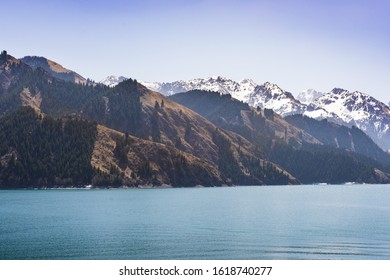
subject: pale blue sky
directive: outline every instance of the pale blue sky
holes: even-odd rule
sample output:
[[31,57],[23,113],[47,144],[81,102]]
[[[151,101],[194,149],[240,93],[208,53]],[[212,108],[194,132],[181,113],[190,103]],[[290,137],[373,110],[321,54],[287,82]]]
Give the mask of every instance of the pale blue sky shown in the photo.
[[1,2],[1,18],[3,22],[1,34],[1,49],[5,49],[13,56],[38,55],[52,59],[84,76],[98,81],[111,74],[122,75],[146,81],[170,81],[220,75],[237,80],[248,77],[259,83],[270,81],[295,94],[304,89],[311,88],[326,92],[336,87],[363,91],[383,101],[390,101],[390,12],[390,1],[380,0],[342,0],[338,1],[282,0],[225,0],[155,1],[151,0],[129,1],[118,0],[106,1],[57,0],[47,1],[7,0]]

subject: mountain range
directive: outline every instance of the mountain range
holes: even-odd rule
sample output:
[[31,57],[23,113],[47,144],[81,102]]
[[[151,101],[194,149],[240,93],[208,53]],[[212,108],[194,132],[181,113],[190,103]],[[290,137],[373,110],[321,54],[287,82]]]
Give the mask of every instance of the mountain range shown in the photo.
[[325,181],[332,180],[340,174],[364,174],[363,162],[368,162],[380,170],[390,171],[390,155],[377,146],[372,139],[359,129],[355,127],[350,128],[324,120],[320,121],[301,115],[293,115],[283,118],[269,109],[260,110],[256,108],[256,113],[245,103],[232,98],[228,95],[224,95],[214,92],[196,90],[169,96],[172,100],[188,107],[224,129],[236,132],[256,145],[260,155],[278,164],[299,178],[301,182],[308,183],[319,180]]
[[[247,103],[234,98],[227,92],[222,93],[208,90],[192,90],[168,97],[143,85],[135,80],[124,78],[115,86],[78,81],[59,74],[62,66],[51,67],[37,66],[37,61],[50,61],[42,58],[16,59],[4,51],[0,56],[0,188],[42,186],[48,187],[84,185],[103,186],[164,186],[185,187],[201,185],[205,186],[278,184],[363,182],[370,183],[390,183],[390,156],[381,149],[361,130],[340,125],[331,125],[315,120],[295,121],[282,116],[272,109],[251,106]],[[240,87],[220,77],[215,77],[232,90],[236,86],[239,94],[255,97],[251,90],[270,93],[257,102],[266,102],[277,97],[291,99],[292,95],[269,83],[259,86],[248,80],[241,83]],[[323,130],[329,131],[329,138],[321,134]],[[72,75],[76,75],[75,71],[68,70]],[[297,106],[304,105],[298,101]],[[213,84],[213,78],[208,83]]]
[[[282,168],[267,160],[256,155],[254,145],[236,133],[219,128],[201,116],[130,79],[126,80],[112,88],[101,85],[85,85],[59,79],[41,67],[35,69],[6,53],[2,53],[0,59],[0,117],[2,145],[0,151],[0,186],[31,186],[44,184],[49,186],[60,184],[126,185],[130,186],[147,185],[161,185],[182,186],[236,184],[292,184],[300,182]],[[73,158],[84,158],[84,162],[75,161],[64,163],[64,149],[70,145],[61,141],[67,139],[72,143],[79,143],[90,148],[69,152]],[[85,130],[91,132],[81,139],[75,139],[75,133],[68,132]],[[31,107],[35,112],[20,109],[21,105]],[[87,175],[80,177],[78,170],[88,170]],[[68,122],[69,117],[88,122]]]
[[[253,107],[273,109],[277,113],[283,116],[301,114],[318,120],[327,119],[333,122],[351,127],[355,126],[361,129],[366,133],[381,147],[386,150],[390,150],[390,111],[389,106],[364,93],[357,91],[353,92],[343,89],[335,88],[331,91],[327,93],[318,92],[312,89],[299,93],[295,99],[293,94],[280,88],[278,85],[267,82],[263,84],[256,84],[253,80],[245,79],[238,82],[219,76],[202,79],[195,79],[187,81],[177,81],[169,83],[147,82],[139,82],[150,89],[161,93],[167,96],[178,93],[196,89],[220,92],[222,94],[229,94],[233,97],[248,104]],[[117,78],[111,76],[109,80],[101,81],[108,86],[114,86],[117,82]]]

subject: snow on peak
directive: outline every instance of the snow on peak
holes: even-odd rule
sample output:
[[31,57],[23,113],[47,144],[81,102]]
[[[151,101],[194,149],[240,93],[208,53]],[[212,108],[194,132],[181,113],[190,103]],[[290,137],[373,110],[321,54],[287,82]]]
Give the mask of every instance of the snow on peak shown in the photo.
[[350,93],[346,90],[341,88],[335,88],[330,92],[337,95],[345,94],[346,93]]
[[291,93],[286,91],[282,89],[277,85],[269,82],[265,82],[264,84],[256,86],[253,92],[248,96],[248,100],[245,100],[250,106],[264,108],[273,109],[277,113],[283,116],[294,114],[302,114],[306,110],[306,106],[297,101]]
[[335,88],[330,92],[318,98],[314,103],[315,105],[324,109],[328,112],[336,115],[346,124],[356,126],[365,132],[384,149],[390,149],[390,110],[388,106],[369,95],[358,91],[353,92],[343,89]]
[[352,92],[342,89],[333,89],[331,92],[322,96],[315,101],[315,104],[324,108],[330,112],[337,113],[344,121],[348,123],[357,121],[363,119],[365,119],[371,115],[378,113],[385,110],[386,105],[367,94],[358,91]]
[[127,79],[129,79],[123,76],[116,76],[113,75],[109,76],[99,82],[100,83],[110,87],[114,87],[115,86],[121,82]]
[[179,81],[167,83],[161,83],[139,82],[150,89],[160,92],[165,95],[170,95],[191,90],[202,90],[215,91],[224,94],[229,94],[234,98],[247,103],[254,107],[269,108],[282,115],[286,115],[294,113],[303,113],[305,106],[295,99],[291,93],[285,91],[275,84],[268,82],[260,85],[249,79],[243,79],[238,82],[222,76],[214,76],[206,78],[199,78],[186,81]]
[[297,95],[297,98],[301,103],[309,105],[309,104],[314,102],[317,98],[318,98],[325,94],[312,89],[308,89],[301,92]]
[[279,95],[285,93],[285,91],[281,89],[278,85],[274,84],[271,83],[267,81],[268,82],[266,82],[262,85],[260,86],[262,87],[266,90],[274,95]]
[[254,85],[255,87],[256,83],[251,79],[242,79],[242,80],[238,82],[241,84],[247,84]]
[[224,82],[229,80],[228,78],[220,76],[211,76],[213,77],[209,77],[208,80],[211,81],[213,80],[219,82]]

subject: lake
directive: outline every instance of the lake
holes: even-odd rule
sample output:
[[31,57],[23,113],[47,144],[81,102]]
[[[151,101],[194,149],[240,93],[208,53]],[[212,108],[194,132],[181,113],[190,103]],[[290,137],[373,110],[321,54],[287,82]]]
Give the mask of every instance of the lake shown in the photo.
[[77,190],[0,190],[0,259],[212,259],[351,259],[390,259],[390,185],[320,185],[314,186],[263,186],[206,188],[144,189]]

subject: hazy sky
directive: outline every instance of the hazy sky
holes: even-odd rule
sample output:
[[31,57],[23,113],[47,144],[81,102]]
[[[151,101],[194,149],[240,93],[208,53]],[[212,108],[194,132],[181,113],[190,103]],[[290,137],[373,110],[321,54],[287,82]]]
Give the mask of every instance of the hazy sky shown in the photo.
[[145,0],[125,1],[121,0],[97,1],[68,0],[64,1],[1,0],[1,47],[17,58],[27,55],[43,56],[56,61],[86,77],[99,81],[109,75],[121,75],[147,81],[172,81],[220,75],[237,80],[250,78],[259,83],[270,81],[295,94],[308,87],[327,92],[336,87],[363,91],[383,101],[390,102],[390,1],[386,0],[327,0],[247,0],[219,0],[209,1],[203,0],[163,1]]

